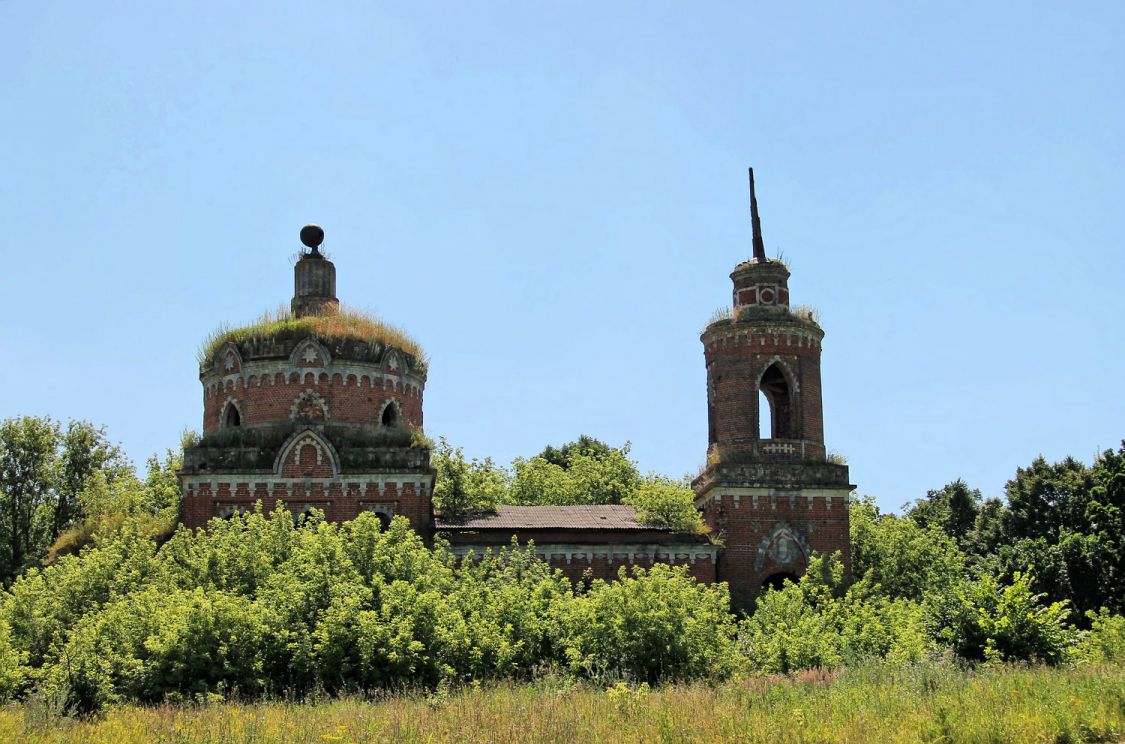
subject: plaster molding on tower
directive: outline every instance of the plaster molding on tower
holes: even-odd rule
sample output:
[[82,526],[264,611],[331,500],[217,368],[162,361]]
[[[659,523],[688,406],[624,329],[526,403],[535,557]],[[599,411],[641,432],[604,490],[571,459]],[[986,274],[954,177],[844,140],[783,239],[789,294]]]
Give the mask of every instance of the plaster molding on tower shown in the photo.
[[332,364],[332,355],[326,346],[310,335],[297,343],[289,356],[289,365],[295,369],[306,369],[309,364],[327,367]]
[[[314,420],[318,414],[326,422],[329,418],[329,410],[327,402],[313,389],[309,388],[298,395],[294,400],[290,408],[289,419],[294,420]],[[308,415],[310,410],[317,415]]]
[[793,551],[794,546],[798,549],[806,562],[813,552],[806,538],[795,528],[786,521],[781,519],[760,542],[757,549],[754,564],[756,570],[761,571],[764,565],[765,560],[768,556],[781,566],[788,566],[794,563],[799,558]]
[[280,449],[274,464],[274,471],[277,475],[281,476],[284,465],[293,451],[297,450],[297,462],[300,464],[300,449],[306,445],[312,445],[316,451],[316,464],[322,464],[326,458],[331,466],[333,479],[338,475],[341,469],[338,455],[335,448],[316,430],[308,428],[294,433]]
[[216,351],[212,357],[212,362],[214,369],[221,370],[221,374],[236,374],[243,368],[243,359],[240,351],[235,343],[228,341],[220,346]]

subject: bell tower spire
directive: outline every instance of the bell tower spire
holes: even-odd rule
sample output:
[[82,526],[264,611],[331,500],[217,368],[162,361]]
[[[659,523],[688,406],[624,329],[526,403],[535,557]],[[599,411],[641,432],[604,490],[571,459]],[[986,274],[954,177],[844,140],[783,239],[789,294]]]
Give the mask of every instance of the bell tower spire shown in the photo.
[[753,257],[756,262],[765,263],[767,260],[762,236],[760,219],[756,197],[753,167],[749,169],[749,179],[750,201],[753,243]]

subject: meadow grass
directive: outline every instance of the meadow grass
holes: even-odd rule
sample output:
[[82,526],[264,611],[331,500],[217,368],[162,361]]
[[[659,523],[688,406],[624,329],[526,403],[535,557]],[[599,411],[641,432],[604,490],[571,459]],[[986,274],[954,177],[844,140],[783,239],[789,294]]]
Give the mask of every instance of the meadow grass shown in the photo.
[[51,716],[34,703],[0,708],[0,741],[25,743],[88,742],[111,744],[193,742],[313,743],[386,741],[397,742],[982,742],[1125,742],[1125,666],[1083,665],[1067,668],[1001,666],[973,672],[939,662],[907,667],[868,666],[833,674],[815,671],[792,677],[750,677],[715,685],[699,683],[648,688],[619,685],[607,688],[549,680],[535,684],[506,683],[439,694],[403,694],[376,700],[345,698],[316,703],[267,702],[117,707],[88,722]]

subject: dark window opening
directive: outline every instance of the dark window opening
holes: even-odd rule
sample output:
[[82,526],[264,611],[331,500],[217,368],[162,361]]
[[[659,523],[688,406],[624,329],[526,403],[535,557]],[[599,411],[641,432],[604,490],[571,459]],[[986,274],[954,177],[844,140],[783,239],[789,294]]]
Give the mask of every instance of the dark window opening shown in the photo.
[[382,426],[387,427],[393,427],[397,425],[398,421],[397,409],[394,404],[389,404],[384,409],[381,419]]
[[319,523],[320,519],[315,518],[320,515],[314,514],[314,507],[310,505],[306,505],[294,514],[294,524],[298,527],[308,527]]
[[221,508],[217,516],[220,519],[225,521],[240,517],[244,512],[243,508],[236,506],[226,506]]
[[[761,379],[760,388],[761,393],[760,400],[763,396],[768,406],[760,406],[759,417],[759,438],[788,439],[797,439],[793,424],[792,393],[787,379],[777,364],[770,366]],[[768,421],[763,415],[768,412]]]
[[779,590],[783,588],[786,581],[796,584],[798,581],[798,577],[790,573],[782,572],[771,575],[762,582],[762,592],[773,589]]
[[223,426],[230,427],[236,427],[240,426],[240,414],[236,406],[232,405],[228,405]]
[[391,516],[383,512],[375,512],[376,517],[379,521],[381,531],[385,531],[389,529],[391,522]]

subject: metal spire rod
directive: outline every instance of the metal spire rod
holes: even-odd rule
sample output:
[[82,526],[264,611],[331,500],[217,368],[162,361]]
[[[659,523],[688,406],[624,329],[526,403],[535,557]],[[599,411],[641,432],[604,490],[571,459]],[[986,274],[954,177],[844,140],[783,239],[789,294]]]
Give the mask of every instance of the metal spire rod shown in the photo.
[[764,245],[761,232],[761,227],[756,198],[753,169],[749,168],[750,201],[751,211],[753,242],[753,256],[756,261],[767,262]]

